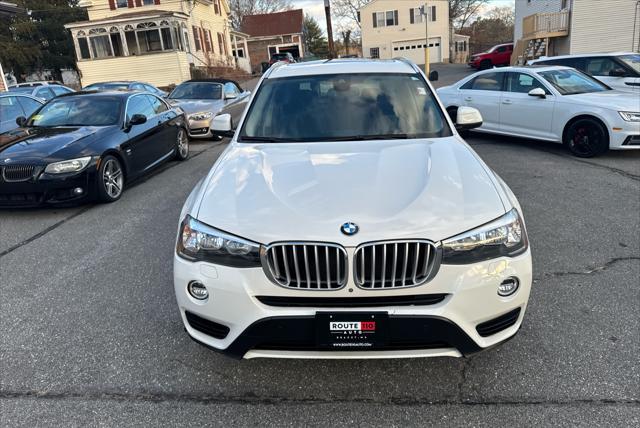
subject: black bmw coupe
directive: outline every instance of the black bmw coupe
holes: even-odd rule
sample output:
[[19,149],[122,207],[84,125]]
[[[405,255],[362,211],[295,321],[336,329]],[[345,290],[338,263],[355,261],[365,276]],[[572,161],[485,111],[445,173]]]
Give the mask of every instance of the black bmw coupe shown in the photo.
[[15,120],[20,127],[0,135],[0,206],[35,206],[49,204],[71,203],[96,199],[103,202],[112,202],[120,198],[126,183],[144,174],[163,162],[175,158],[183,161],[189,155],[189,144],[184,114],[155,95],[148,93],[112,92],[79,92],[55,98],[39,109],[29,118],[20,117]]

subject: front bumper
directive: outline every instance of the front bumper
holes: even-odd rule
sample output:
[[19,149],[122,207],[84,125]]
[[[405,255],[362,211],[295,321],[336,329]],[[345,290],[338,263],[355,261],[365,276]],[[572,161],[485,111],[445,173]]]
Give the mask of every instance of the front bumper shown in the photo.
[[[192,263],[174,255],[174,287],[179,308],[186,331],[192,338],[208,347],[237,358],[273,357],[284,358],[380,358],[454,356],[468,355],[497,345],[515,335],[520,327],[528,301],[532,279],[530,250],[514,258],[503,258],[470,265],[441,265],[437,276],[425,285],[403,290],[365,290],[357,288],[351,281],[343,289],[332,291],[289,290],[272,284],[260,268],[237,269],[200,262]],[[364,350],[346,351],[319,348],[316,342],[316,312],[386,312],[389,316],[389,340],[384,347]],[[316,305],[288,306],[265,303],[264,296],[276,297],[280,300],[317,297],[319,302],[328,297],[347,299],[356,298],[416,296],[416,295],[444,295],[444,299],[424,304],[401,304],[392,302],[385,306],[357,307]],[[513,295],[505,298],[497,295],[497,286],[510,275],[520,279],[520,289]],[[187,293],[187,284],[193,280],[201,281],[210,292],[206,301],[195,300]],[[353,249],[347,249],[351,261]]]
[[[0,207],[4,208],[21,207],[34,207],[48,205],[73,204],[90,200],[96,196],[96,170],[94,162],[80,172],[72,174],[56,175],[40,173],[28,181],[8,182],[0,178]],[[75,188],[80,188],[84,191],[80,194],[74,193]]]
[[188,121],[188,134],[190,138],[197,139],[210,139],[214,137],[210,126],[211,126],[212,118],[204,120],[197,121],[190,119]]

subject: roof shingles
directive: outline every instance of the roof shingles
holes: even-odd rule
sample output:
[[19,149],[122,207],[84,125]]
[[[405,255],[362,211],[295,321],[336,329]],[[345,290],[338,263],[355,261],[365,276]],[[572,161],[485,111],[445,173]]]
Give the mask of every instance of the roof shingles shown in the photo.
[[244,16],[242,23],[242,32],[246,33],[253,37],[276,36],[290,34],[303,33],[303,22],[304,18],[302,9],[296,9],[287,11],[267,14]]

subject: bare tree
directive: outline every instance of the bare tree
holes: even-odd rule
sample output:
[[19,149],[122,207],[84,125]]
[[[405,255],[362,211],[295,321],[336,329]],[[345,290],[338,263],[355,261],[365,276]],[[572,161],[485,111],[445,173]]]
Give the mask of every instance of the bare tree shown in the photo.
[[347,21],[350,27],[360,29],[361,27],[360,20],[358,19],[359,15],[359,10],[364,6],[370,2],[370,0],[331,0],[332,11],[332,15],[343,21]]
[[464,27],[472,20],[476,17],[481,10],[490,0],[449,0],[449,13],[450,27],[452,28],[459,29]]
[[515,11],[513,7],[509,6],[503,6],[501,7],[495,6],[486,13],[486,18],[498,20],[502,22],[506,25],[514,26],[515,21]]
[[233,28],[240,29],[243,17],[249,15],[264,14],[282,11],[291,9],[292,7],[290,0],[230,0],[229,4],[231,11],[231,21]]

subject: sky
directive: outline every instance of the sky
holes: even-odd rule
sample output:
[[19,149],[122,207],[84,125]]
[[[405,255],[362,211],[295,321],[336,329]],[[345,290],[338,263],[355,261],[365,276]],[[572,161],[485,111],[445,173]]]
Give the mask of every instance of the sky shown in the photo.
[[[292,0],[292,3],[295,8],[301,8],[308,14],[314,17],[318,22],[322,29],[326,32],[326,23],[324,9],[324,0]],[[489,8],[496,6],[509,6],[513,7],[516,0],[490,0]],[[403,0],[397,0],[399,4]]]

